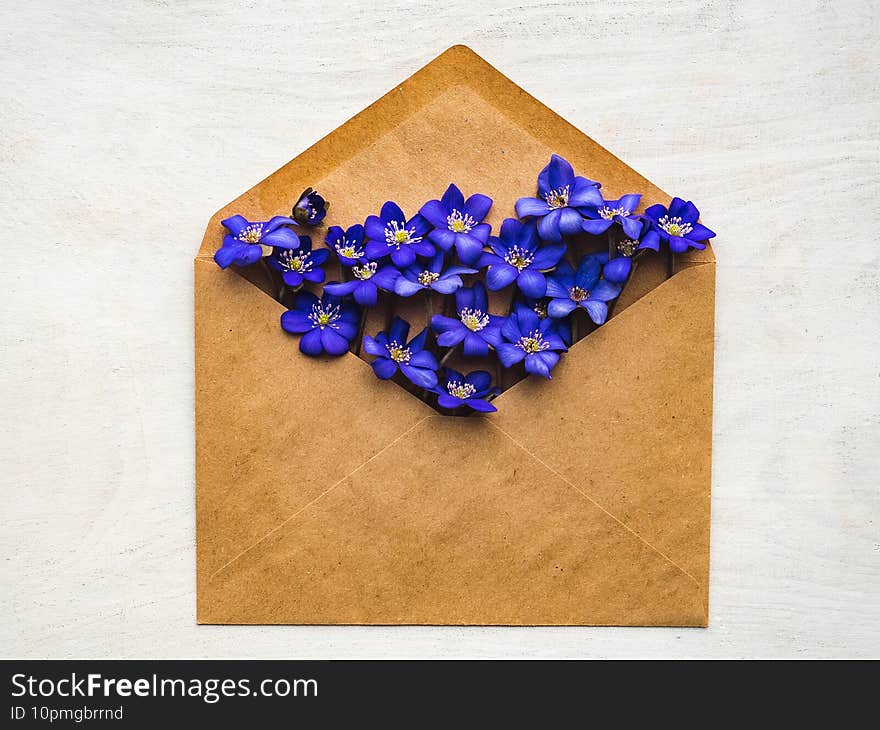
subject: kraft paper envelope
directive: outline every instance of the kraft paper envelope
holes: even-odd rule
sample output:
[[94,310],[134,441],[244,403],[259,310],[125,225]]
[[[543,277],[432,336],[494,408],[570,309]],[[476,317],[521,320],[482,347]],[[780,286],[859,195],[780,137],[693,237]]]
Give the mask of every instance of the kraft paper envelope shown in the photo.
[[572,346],[553,373],[553,381],[521,380],[496,399],[497,414],[445,417],[395,384],[376,380],[368,363],[353,354],[315,361],[298,353],[297,341],[278,326],[284,306],[266,293],[259,268],[221,271],[211,259],[222,238],[221,219],[238,212],[255,221],[286,213],[301,189],[311,184],[333,202],[326,222],[351,226],[394,198],[410,215],[454,180],[467,195],[480,190],[495,200],[489,220],[496,232],[518,197],[534,193],[536,175],[554,151],[571,161],[577,173],[602,182],[606,197],[641,191],[644,205],[670,201],[664,193],[519,88],[468,49],[456,46],[214,216],[195,262],[196,431],[198,622],[214,624],[310,624],[707,625],[714,308],[714,256],[709,248],[677,257],[677,273],[667,279],[665,256],[644,257],[610,321]]

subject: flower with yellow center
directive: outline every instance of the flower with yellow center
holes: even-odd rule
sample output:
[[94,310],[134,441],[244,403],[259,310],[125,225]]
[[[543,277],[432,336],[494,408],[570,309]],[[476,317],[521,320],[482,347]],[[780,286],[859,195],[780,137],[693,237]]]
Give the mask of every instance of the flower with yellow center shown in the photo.
[[567,207],[570,194],[570,186],[567,185],[550,191],[543,197],[550,208],[555,209]]
[[482,330],[489,324],[490,320],[489,315],[477,309],[463,308],[459,313],[461,322],[472,332],[478,332]]
[[671,217],[664,215],[659,220],[657,225],[670,236],[677,237],[682,237],[693,230],[691,223],[683,223],[681,217]]

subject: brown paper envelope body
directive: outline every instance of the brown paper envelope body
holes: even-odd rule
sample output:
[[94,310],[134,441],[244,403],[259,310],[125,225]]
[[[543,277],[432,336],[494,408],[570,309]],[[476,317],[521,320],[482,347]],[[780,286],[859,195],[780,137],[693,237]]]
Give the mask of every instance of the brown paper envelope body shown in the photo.
[[479,190],[493,197],[492,228],[512,214],[515,198],[531,193],[537,172],[554,151],[570,160],[578,173],[602,181],[606,197],[641,191],[649,205],[669,197],[463,47],[454,48],[213,217],[195,265],[198,621],[202,623],[613,625],[705,626],[707,622],[715,260],[710,249],[681,257],[679,272],[666,281],[662,261],[641,264],[611,321],[570,348],[548,381],[523,380],[497,398],[498,414],[460,418],[442,416],[397,386],[377,381],[368,364],[353,355],[318,362],[302,356],[278,322],[284,307],[242,276],[217,268],[210,258],[222,238],[219,220],[236,211],[256,220],[277,213],[309,183],[333,201],[331,222],[346,226],[379,209],[386,196],[399,201],[409,215],[453,180],[468,194]]

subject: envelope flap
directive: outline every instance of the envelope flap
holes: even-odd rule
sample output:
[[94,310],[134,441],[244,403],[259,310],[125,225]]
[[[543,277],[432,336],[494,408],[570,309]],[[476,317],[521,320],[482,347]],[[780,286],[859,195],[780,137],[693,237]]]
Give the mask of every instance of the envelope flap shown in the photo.
[[371,367],[354,355],[318,362],[299,353],[296,340],[278,326],[283,307],[242,278],[219,270],[211,260],[195,260],[196,437],[197,515],[199,578],[211,573],[285,518],[380,451],[433,410],[398,387],[377,387]]
[[714,265],[706,264],[686,268],[624,310],[588,337],[573,346],[554,371],[552,383],[529,378],[501,395],[493,422],[551,469],[574,484],[660,552],[672,560],[702,585],[708,587],[714,330]]

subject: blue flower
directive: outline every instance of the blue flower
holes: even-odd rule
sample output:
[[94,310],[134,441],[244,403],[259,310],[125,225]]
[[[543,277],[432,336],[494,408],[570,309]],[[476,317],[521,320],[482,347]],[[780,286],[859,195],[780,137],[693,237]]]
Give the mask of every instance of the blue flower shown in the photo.
[[519,304],[502,325],[501,332],[505,340],[496,348],[501,362],[505,369],[525,360],[525,369],[529,373],[551,379],[550,372],[558,361],[560,356],[557,351],[566,351],[566,345],[558,335],[551,331],[552,318],[540,319],[532,309]]
[[493,252],[487,252],[482,255],[477,266],[481,268],[487,266],[486,281],[489,290],[494,291],[502,289],[515,281],[525,296],[532,298],[541,298],[546,290],[546,279],[542,271],[552,269],[564,255],[566,247],[563,243],[552,244],[540,247],[535,221],[523,223],[515,219],[506,219],[502,225],[499,237],[489,237],[489,244]]
[[288,286],[295,288],[301,287],[304,280],[316,283],[324,282],[325,273],[321,267],[330,255],[330,251],[325,248],[313,250],[311,239],[307,236],[299,236],[300,245],[299,249],[291,249],[275,248],[272,255],[267,260],[270,267],[281,272],[284,283]]
[[340,226],[332,226],[328,228],[325,243],[334,249],[341,263],[346,266],[353,266],[362,262],[366,258],[364,226],[356,224],[344,231]]
[[581,210],[588,220],[581,221],[583,230],[594,235],[599,235],[606,232],[613,223],[618,223],[628,237],[638,239],[642,228],[641,217],[634,214],[642,195],[636,194],[628,194],[617,200],[604,200],[600,206],[586,206]]
[[429,390],[437,386],[437,371],[439,366],[433,354],[424,349],[428,333],[427,327],[407,344],[406,340],[410,327],[409,323],[396,316],[387,332],[379,332],[375,338],[368,335],[363,337],[363,351],[377,357],[371,364],[376,375],[381,379],[391,379],[398,370],[415,385]]
[[455,247],[460,260],[466,264],[472,264],[479,258],[491,230],[491,225],[482,222],[492,206],[492,199],[482,194],[471,195],[466,202],[462,193],[457,186],[451,183],[441,200],[433,200],[423,205],[419,212],[434,228],[429,234],[430,239],[446,252]]
[[298,235],[284,226],[297,224],[291,218],[277,216],[266,222],[250,222],[240,215],[235,215],[222,221],[222,225],[231,233],[225,235],[221,248],[215,252],[214,260],[223,270],[230,265],[244,266],[252,264],[264,256],[272,255],[273,247],[292,249],[299,248],[300,242]]
[[298,201],[292,209],[292,217],[300,224],[313,226],[321,222],[326,217],[326,210],[329,205],[321,195],[309,187],[301,195]]
[[424,238],[430,228],[430,224],[419,214],[407,221],[400,207],[392,201],[388,201],[382,207],[380,216],[368,216],[364,226],[367,239],[366,252],[368,259],[375,260],[390,255],[395,265],[401,268],[408,267],[415,263],[417,255],[426,257],[433,256],[435,250],[433,245]]
[[671,252],[682,253],[689,248],[704,249],[706,240],[714,237],[715,233],[698,222],[700,213],[692,202],[676,197],[671,202],[668,209],[660,204],[650,206],[645,212],[645,218],[651,223],[652,229],[643,237],[641,247],[657,251],[661,241],[668,242]]
[[452,266],[443,271],[444,253],[440,250],[424,268],[416,264],[403,271],[394,283],[394,290],[399,296],[408,297],[428,288],[442,294],[451,294],[464,285],[460,275],[478,273],[475,269],[456,266]]
[[476,357],[488,355],[490,345],[496,348],[501,342],[501,326],[505,318],[488,314],[487,292],[481,282],[470,288],[460,288],[455,292],[457,319],[439,315],[432,316],[431,327],[439,334],[437,344],[444,347],[453,347],[462,342],[464,355]]
[[301,290],[296,296],[293,309],[281,314],[281,325],[284,330],[291,333],[303,334],[299,346],[304,355],[317,356],[323,352],[338,357],[348,351],[351,341],[357,334],[360,316],[357,306],[350,302],[346,302],[325,292],[320,300],[312,293]]
[[603,277],[608,281],[618,284],[624,284],[628,281],[632,267],[633,258],[637,252],[643,249],[642,239],[651,229],[651,223],[644,219],[640,221],[641,233],[635,237],[618,241],[616,245],[618,255],[606,262],[603,269]]
[[[549,331],[559,336],[568,347],[572,344],[572,331],[570,317],[564,317],[562,318],[550,318],[551,323]],[[527,299],[524,305],[530,308],[536,313],[540,320],[549,318],[548,309],[549,299],[543,297],[539,299]]]
[[565,261],[548,280],[547,295],[551,300],[548,305],[548,313],[551,318],[558,318],[567,316],[578,307],[582,307],[596,324],[603,324],[607,317],[607,302],[616,298],[620,292],[620,287],[601,278],[603,264],[609,259],[607,254],[584,255],[576,272]]
[[378,300],[378,290],[392,291],[396,280],[400,277],[400,272],[391,265],[380,266],[378,261],[373,261],[352,266],[351,270],[355,278],[351,281],[340,283],[332,283],[325,285],[324,290],[334,295],[341,296],[352,294],[357,303],[365,308],[375,306]]
[[537,220],[539,234],[541,239],[556,242],[560,241],[563,235],[572,235],[582,231],[583,216],[579,209],[589,207],[600,207],[603,202],[598,183],[575,175],[572,166],[564,159],[554,154],[550,162],[540,173],[538,179],[538,197],[530,197],[520,198],[515,204],[517,215],[522,218],[531,216]]
[[494,412],[498,409],[485,398],[496,395],[501,392],[499,388],[491,386],[491,375],[486,371],[473,371],[464,377],[459,373],[449,368],[445,368],[444,383],[432,389],[438,396],[438,406],[449,409],[456,409],[465,405],[474,411],[489,412]]

